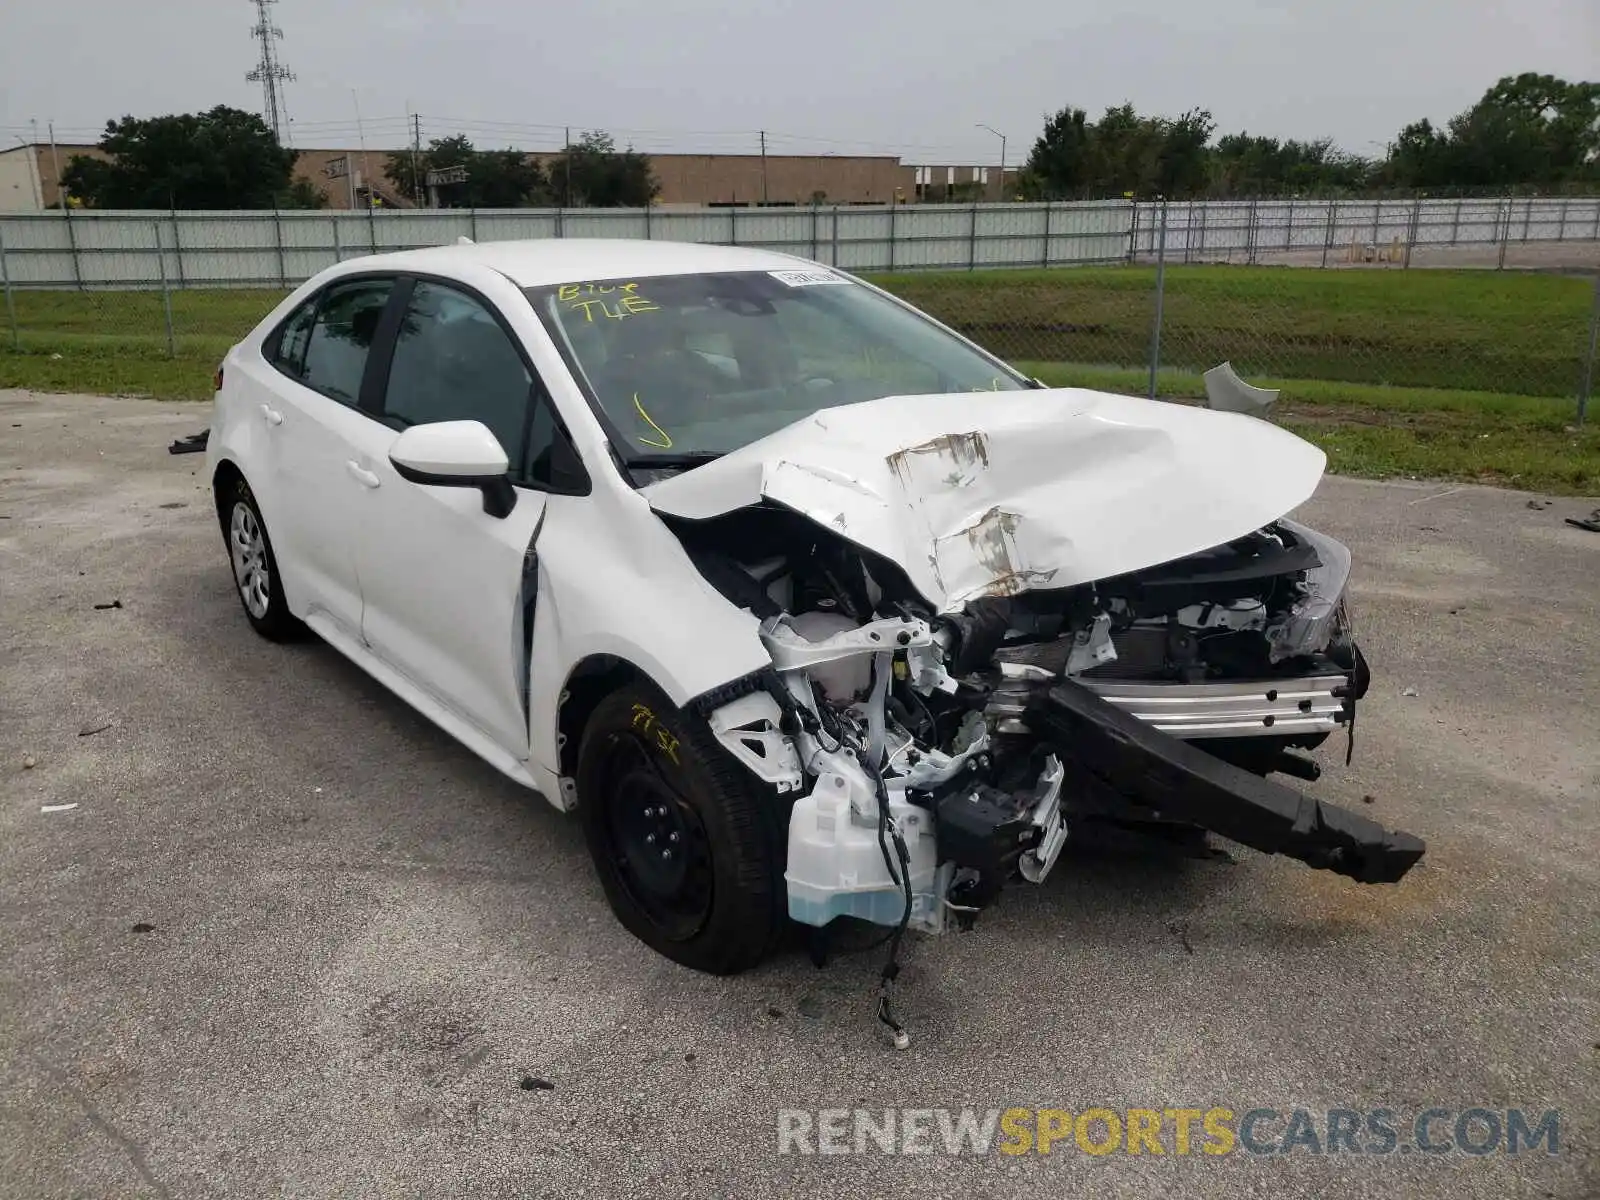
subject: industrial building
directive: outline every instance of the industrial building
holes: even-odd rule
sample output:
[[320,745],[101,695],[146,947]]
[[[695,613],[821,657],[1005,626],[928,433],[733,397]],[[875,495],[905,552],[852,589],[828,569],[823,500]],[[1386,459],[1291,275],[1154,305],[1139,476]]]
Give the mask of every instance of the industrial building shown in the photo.
[[[998,167],[963,165],[904,165],[898,156],[819,155],[657,154],[649,156],[660,187],[658,206],[737,206],[832,204],[873,205],[927,201],[990,201],[1002,198]],[[330,208],[366,207],[369,187],[376,202],[389,207],[413,207],[415,202],[382,173],[390,149],[310,149],[300,149],[295,174],[325,192]],[[59,177],[74,155],[104,156],[92,145],[44,143],[0,150],[0,211],[35,211],[59,205]],[[559,155],[558,150],[533,155],[548,164]],[[1015,182],[1015,171],[1006,170],[1007,183]]]

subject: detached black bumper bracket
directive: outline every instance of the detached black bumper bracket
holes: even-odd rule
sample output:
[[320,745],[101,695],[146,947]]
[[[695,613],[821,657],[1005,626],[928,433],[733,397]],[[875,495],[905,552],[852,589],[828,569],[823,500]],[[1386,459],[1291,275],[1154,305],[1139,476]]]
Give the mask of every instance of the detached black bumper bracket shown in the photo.
[[1026,710],[1025,722],[1058,754],[1067,769],[1067,791],[1072,790],[1074,774],[1083,782],[1106,785],[1162,819],[1199,825],[1233,841],[1267,853],[1279,854],[1368,883],[1396,883],[1425,854],[1425,842],[1405,832],[1391,831],[1351,811],[1316,800],[1293,789],[1242,770],[1190,744],[1166,734],[1100,698],[1078,684],[1064,681],[1035,697]]

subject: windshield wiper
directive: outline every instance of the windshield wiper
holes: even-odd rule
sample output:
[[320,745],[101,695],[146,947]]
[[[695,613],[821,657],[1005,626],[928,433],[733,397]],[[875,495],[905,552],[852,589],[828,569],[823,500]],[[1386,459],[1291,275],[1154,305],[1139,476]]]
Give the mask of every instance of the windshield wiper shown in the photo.
[[701,465],[724,456],[725,451],[709,450],[696,450],[681,452],[654,453],[626,456],[622,461],[627,468],[688,468]]

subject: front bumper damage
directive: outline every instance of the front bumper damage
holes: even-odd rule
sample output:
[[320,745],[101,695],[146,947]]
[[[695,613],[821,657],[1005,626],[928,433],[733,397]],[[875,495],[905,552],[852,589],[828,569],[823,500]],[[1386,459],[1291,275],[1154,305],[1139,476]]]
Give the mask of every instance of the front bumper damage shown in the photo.
[[[961,688],[946,671],[948,641],[929,622],[916,618],[882,618],[807,638],[782,615],[765,622],[762,636],[776,668],[764,685],[709,713],[710,726],[731,754],[781,794],[792,795],[786,877],[789,913],[799,923],[821,928],[842,917],[936,933],[972,921],[1014,875],[1038,884],[1049,874],[1070,837],[1090,839],[1107,827],[1175,842],[1202,831],[1367,883],[1396,883],[1426,849],[1422,841],[1263,777],[1271,769],[1316,778],[1317,765],[1278,747],[1353,726],[1356,704],[1368,685],[1367,666],[1352,642],[1350,670],[1270,680],[1182,684],[1075,678],[1012,663],[995,687],[979,697],[944,750],[917,741],[890,717],[885,701],[892,680],[932,696]],[[847,707],[829,704],[818,680],[862,698]],[[1263,758],[1234,760],[1241,746],[1270,752]],[[890,842],[904,848],[906,871],[899,871]]]
[[1397,883],[1425,853],[1425,842],[1407,833],[1391,831],[1366,818],[1241,769],[1164,732],[1069,680],[1041,691],[1027,708],[1028,724],[1048,742],[1064,766],[1071,787],[1087,792],[1108,788],[1129,803],[1147,811],[1149,819],[1188,822],[1265,853],[1284,855],[1365,883]]
[[648,486],[651,503],[716,590],[758,619],[772,677],[710,720],[728,751],[791,803],[786,879],[790,916],[819,930],[846,916],[893,927],[890,967],[900,931],[966,925],[1016,876],[1037,884],[1051,873],[1066,842],[1139,839],[1204,852],[1206,831],[1368,883],[1397,881],[1423,854],[1422,842],[1265,779],[1274,772],[1313,781],[1321,766],[1303,755],[1342,728],[1353,739],[1357,704],[1370,682],[1345,603],[1352,556],[1344,545],[1286,517],[1311,496],[1326,464],[1320,450],[1257,419],[1077,391],[1050,389],[985,400],[979,429],[968,395],[897,397],[825,410],[706,466]]

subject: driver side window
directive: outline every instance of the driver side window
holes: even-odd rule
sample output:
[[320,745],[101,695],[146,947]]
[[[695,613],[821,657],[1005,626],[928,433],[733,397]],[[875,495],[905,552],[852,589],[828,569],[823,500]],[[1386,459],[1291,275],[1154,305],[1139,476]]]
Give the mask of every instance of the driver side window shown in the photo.
[[385,422],[401,429],[412,425],[453,420],[478,420],[490,429],[506,452],[516,475],[524,458],[532,377],[510,336],[481,301],[466,293],[431,281],[418,280],[396,337],[382,413]]

